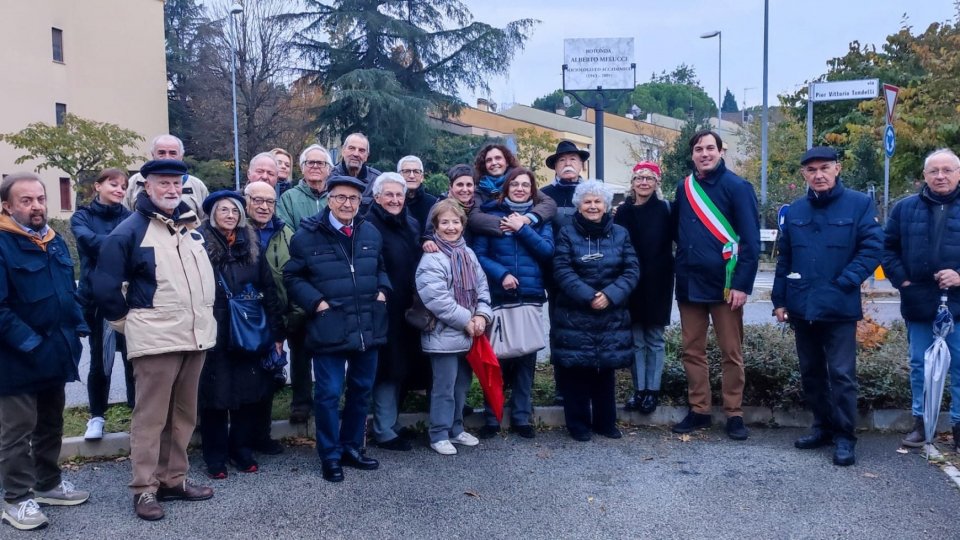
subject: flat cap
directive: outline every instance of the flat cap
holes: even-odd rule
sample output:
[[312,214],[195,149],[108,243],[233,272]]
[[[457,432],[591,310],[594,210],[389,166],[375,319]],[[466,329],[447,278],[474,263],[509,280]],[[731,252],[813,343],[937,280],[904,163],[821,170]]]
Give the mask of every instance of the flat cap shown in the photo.
[[814,160],[827,161],[838,161],[838,154],[836,150],[830,147],[824,146],[817,146],[811,148],[804,153],[799,164],[804,165]]
[[326,181],[325,187],[327,191],[331,191],[335,186],[346,186],[353,187],[362,193],[366,190],[366,185],[358,179],[354,177],[342,175],[332,176]]
[[145,163],[140,169],[140,173],[145,179],[149,174],[164,175],[175,175],[180,176],[188,174],[187,167],[184,161],[168,159],[162,159],[158,160],[152,160]]

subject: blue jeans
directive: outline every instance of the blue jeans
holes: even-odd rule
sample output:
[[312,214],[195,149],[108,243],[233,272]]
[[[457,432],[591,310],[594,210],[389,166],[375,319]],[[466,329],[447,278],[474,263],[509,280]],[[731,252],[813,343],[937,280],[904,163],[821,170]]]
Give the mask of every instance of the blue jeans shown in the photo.
[[[510,387],[510,396],[505,405],[510,409],[511,421],[511,426],[529,425],[532,414],[532,387],[535,373],[536,353],[532,353],[524,356],[499,360],[505,389]],[[498,428],[500,427],[492,408],[485,401],[484,417],[486,425]]]
[[[378,353],[376,349],[362,352],[358,351],[338,354],[318,354],[313,357],[314,382],[314,407],[317,448],[321,460],[340,459],[345,448],[359,449],[363,447],[366,419],[377,366]],[[340,398],[344,385],[346,381],[345,403],[341,419],[338,414]]]
[[375,384],[373,388],[373,433],[375,440],[379,443],[387,442],[398,437],[398,431],[401,427],[398,422],[401,389],[399,383],[390,380],[386,380]]
[[649,390],[660,391],[661,378],[665,361],[664,326],[646,326],[635,324],[632,327],[635,360],[631,368],[631,373],[635,391]]
[[[933,343],[932,322],[915,322],[907,321],[910,362],[910,380],[912,395],[912,415],[917,416],[922,416],[924,411],[923,399],[924,387],[924,354],[928,347]],[[949,370],[949,389],[951,397],[950,418],[951,424],[960,423],[960,330],[956,330],[945,338],[951,355],[951,364]]]

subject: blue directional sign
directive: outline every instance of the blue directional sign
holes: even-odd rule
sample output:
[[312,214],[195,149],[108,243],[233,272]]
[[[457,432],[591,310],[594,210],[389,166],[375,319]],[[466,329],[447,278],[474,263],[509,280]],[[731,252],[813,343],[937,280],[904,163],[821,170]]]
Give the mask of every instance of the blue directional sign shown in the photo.
[[895,132],[893,126],[888,124],[886,127],[884,134],[884,146],[886,157],[891,158],[894,154],[896,145],[895,136]]
[[777,221],[781,233],[784,229],[786,215],[790,205],[789,204],[785,204],[780,207],[778,213],[778,217]]

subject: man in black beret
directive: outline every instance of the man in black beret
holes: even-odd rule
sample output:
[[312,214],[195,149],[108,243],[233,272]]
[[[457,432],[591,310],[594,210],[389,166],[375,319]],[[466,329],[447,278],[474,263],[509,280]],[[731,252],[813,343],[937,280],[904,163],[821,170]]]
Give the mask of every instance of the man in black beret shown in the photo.
[[[363,470],[377,469],[380,463],[365,455],[364,440],[366,417],[377,367],[378,348],[386,343],[387,329],[386,296],[391,289],[381,254],[382,238],[378,230],[358,215],[365,185],[354,177],[333,175],[326,183],[329,193],[327,208],[312,217],[302,220],[290,243],[290,259],[284,267],[284,280],[289,298],[306,312],[306,349],[311,351],[315,381],[314,402],[317,448],[322,464],[323,477],[330,482],[340,482],[344,478],[342,464]],[[344,384],[346,392],[342,417],[337,413]]]
[[811,433],[794,441],[797,449],[812,449],[836,443],[833,461],[838,467],[855,464],[855,430],[857,417],[856,326],[862,315],[860,285],[876,268],[880,261],[883,239],[873,201],[867,195],[845,187],[839,177],[841,168],[836,151],[828,147],[814,147],[806,152],[801,159],[801,172],[808,187],[806,196],[793,202],[787,212],[779,241],[779,253],[772,296],[773,314],[780,323],[789,322],[794,328],[799,365],[806,402],[813,411],[814,421]]

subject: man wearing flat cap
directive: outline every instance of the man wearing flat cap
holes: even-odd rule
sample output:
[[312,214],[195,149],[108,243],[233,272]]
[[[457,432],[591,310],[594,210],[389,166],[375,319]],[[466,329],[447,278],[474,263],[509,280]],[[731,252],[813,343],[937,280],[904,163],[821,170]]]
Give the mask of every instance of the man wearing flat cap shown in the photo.
[[[323,477],[332,483],[344,480],[342,465],[364,470],[378,469],[378,460],[367,457],[363,448],[366,419],[377,366],[378,348],[386,343],[387,329],[386,296],[391,289],[382,258],[382,238],[377,228],[357,215],[366,186],[354,177],[334,176],[327,180],[328,195],[327,208],[312,217],[302,220],[290,243],[290,258],[284,267],[284,282],[290,299],[308,314],[306,322],[306,349],[311,351],[315,381],[314,403],[317,449],[321,460]],[[347,387],[342,418],[337,414],[344,383]]]
[[811,449],[835,443],[833,463],[841,467],[855,464],[855,430],[857,417],[856,326],[862,315],[860,285],[879,265],[883,244],[883,236],[873,201],[867,195],[845,187],[839,177],[841,168],[836,151],[828,147],[813,147],[801,159],[801,173],[808,187],[806,196],[793,202],[786,214],[779,243],[779,253],[772,296],[775,316],[780,323],[789,322],[794,329],[802,383],[806,401],[813,413],[814,420],[811,432],[793,443],[797,449]]
[[196,426],[198,387],[206,352],[216,344],[217,327],[213,312],[215,293],[214,273],[200,233],[193,229],[198,215],[182,199],[182,182],[187,169],[183,161],[163,159],[148,161],[139,171],[145,180],[144,189],[138,194],[133,214],[114,229],[103,242],[97,267],[92,277],[94,299],[113,328],[126,336],[127,355],[133,366],[136,383],[136,398],[130,426],[131,462],[134,474],[130,486],[134,496],[134,509],[139,518],[153,521],[165,516],[159,500],[204,500],[213,497],[213,489],[192,484],[187,479],[188,466],[187,447]]

